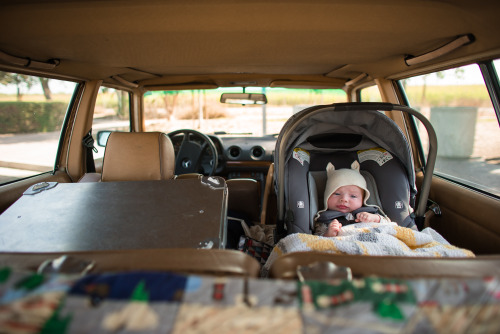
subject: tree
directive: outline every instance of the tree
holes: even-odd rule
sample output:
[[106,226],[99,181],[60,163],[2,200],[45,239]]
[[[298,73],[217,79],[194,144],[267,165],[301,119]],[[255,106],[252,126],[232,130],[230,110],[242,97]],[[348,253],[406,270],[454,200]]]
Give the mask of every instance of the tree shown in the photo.
[[122,90],[116,90],[117,98],[117,106],[118,108],[117,113],[120,118],[128,118],[129,114],[129,109],[127,103],[128,102],[127,95],[129,94]]
[[[437,79],[444,79],[448,73],[448,76],[452,70],[447,70],[449,71],[440,71],[433,73],[427,74],[422,76],[423,83],[421,99],[421,106],[422,104],[423,106],[426,101],[427,81],[428,77],[433,74],[435,75]],[[457,79],[463,79],[464,77],[464,69],[462,68],[455,68],[453,72],[454,77]]]
[[170,120],[174,114],[176,105],[177,103],[178,95],[179,95],[177,91],[165,91],[163,97],[163,99],[165,107],[167,114],[167,119]]
[[[18,102],[22,100],[23,93],[22,88],[25,87],[27,91],[37,83],[36,77],[21,74],[2,72],[0,72],[0,83],[7,86],[15,85],[17,90],[16,93]],[[50,95],[50,90],[48,87],[48,79],[43,79],[47,81],[46,85],[48,89],[49,97]],[[42,89],[44,84],[42,82]],[[44,78],[40,78],[40,81]],[[47,98],[47,95],[44,96]],[[45,87],[44,92],[45,94]]]
[[49,85],[49,79],[40,77],[39,80],[41,84],[45,98],[47,101],[52,100],[51,91]]

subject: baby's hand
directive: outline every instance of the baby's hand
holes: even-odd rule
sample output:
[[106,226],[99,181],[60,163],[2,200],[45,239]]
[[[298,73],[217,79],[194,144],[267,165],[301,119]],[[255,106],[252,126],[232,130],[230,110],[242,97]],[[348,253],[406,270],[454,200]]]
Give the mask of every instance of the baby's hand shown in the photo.
[[356,217],[355,221],[358,222],[374,222],[379,223],[380,221],[380,216],[376,214],[372,214],[367,212],[361,212],[357,214]]
[[330,222],[328,229],[324,235],[326,237],[333,237],[337,236],[339,232],[342,225],[337,219],[335,219]]

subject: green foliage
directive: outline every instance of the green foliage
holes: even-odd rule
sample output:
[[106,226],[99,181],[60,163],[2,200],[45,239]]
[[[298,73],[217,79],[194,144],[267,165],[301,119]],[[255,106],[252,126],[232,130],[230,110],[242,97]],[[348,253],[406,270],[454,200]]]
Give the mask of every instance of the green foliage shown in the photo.
[[96,104],[96,110],[102,111],[106,111],[113,110],[115,116],[117,116],[122,119],[128,119],[130,111],[129,110],[129,98],[127,93],[123,91],[117,90],[111,88],[101,87],[100,91],[97,97]]
[[339,102],[346,102],[346,94],[342,90],[336,89],[329,90],[309,89],[277,89],[273,90],[266,91],[269,106],[277,106],[310,105],[329,104]]
[[28,88],[32,87],[36,82],[36,78],[28,75],[17,74],[13,73],[4,72],[0,72],[0,84],[6,85],[13,85],[18,86],[22,84],[23,84]]
[[[20,101],[23,95],[22,91],[22,87],[28,90],[38,82],[43,83],[37,80],[37,78],[32,76],[20,74],[4,72],[0,72],[0,84],[7,86],[17,86],[17,100]],[[48,83],[47,88],[48,90]]]
[[0,134],[15,133],[28,133],[47,132],[60,130],[65,116],[67,104],[62,102],[0,102]]

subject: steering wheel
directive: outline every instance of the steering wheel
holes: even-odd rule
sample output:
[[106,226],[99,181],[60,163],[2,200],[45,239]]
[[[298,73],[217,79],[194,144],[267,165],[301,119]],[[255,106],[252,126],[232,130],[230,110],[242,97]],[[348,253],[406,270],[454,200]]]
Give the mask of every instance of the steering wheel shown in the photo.
[[[203,153],[208,146],[212,155],[212,159],[210,162],[210,171],[207,176],[214,176],[217,167],[218,157],[217,150],[212,140],[206,135],[198,131],[190,129],[181,129],[169,133],[168,135],[174,144],[176,149],[175,172],[176,175],[191,173],[201,173],[206,175],[204,166],[208,164],[208,163],[203,164]],[[174,137],[180,134],[183,134],[183,139],[178,148],[174,141]],[[192,137],[197,137],[201,142],[201,144],[191,138]]]

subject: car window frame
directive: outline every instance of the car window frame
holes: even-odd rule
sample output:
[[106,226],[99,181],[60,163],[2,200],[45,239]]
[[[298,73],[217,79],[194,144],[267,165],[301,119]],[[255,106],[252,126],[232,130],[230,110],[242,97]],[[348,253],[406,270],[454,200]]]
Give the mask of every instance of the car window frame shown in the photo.
[[38,178],[44,175],[49,175],[54,176],[61,166],[61,158],[64,154],[63,153],[66,135],[71,132],[70,126],[73,110],[78,107],[79,100],[84,86],[84,82],[73,80],[66,78],[53,77],[42,73],[27,73],[10,69],[3,69],[2,71],[18,74],[27,75],[33,77],[62,81],[75,84],[75,86],[68,101],[61,126],[58,139],[56,152],[51,170],[41,172],[0,183],[0,187],[22,182],[34,178]]
[[[500,82],[497,71],[493,63],[497,59],[491,59],[487,60],[456,65],[448,69],[458,68],[464,66],[477,64],[483,77],[484,83],[487,90],[496,116],[500,132]],[[425,171],[427,160],[421,138],[418,131],[418,120],[410,114],[406,122],[409,127],[409,131],[413,134],[412,139],[417,151],[415,157],[420,162],[421,170]],[[473,186],[471,184],[459,181],[459,177],[451,177],[438,171],[434,170],[432,175],[434,176],[482,194],[500,200],[500,195],[495,194]],[[396,86],[401,95],[399,97],[402,104],[411,107],[409,100],[401,80],[413,77],[412,75],[395,81]],[[426,74],[436,73],[439,70],[434,70],[426,73],[422,73],[419,75]]]

